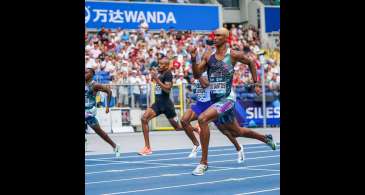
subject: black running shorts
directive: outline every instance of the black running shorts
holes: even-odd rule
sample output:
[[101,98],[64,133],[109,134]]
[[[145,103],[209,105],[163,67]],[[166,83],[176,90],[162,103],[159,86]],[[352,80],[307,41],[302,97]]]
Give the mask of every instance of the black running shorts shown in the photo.
[[165,114],[165,115],[168,119],[172,119],[172,118],[176,117],[177,114],[176,114],[174,105],[170,99],[169,99],[165,101],[159,101],[154,103],[151,107],[153,109],[157,116],[161,114]]

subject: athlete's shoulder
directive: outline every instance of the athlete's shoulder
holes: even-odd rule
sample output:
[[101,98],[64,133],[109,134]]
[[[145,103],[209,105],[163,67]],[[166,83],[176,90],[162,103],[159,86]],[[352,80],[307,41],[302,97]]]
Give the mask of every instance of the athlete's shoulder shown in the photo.
[[164,72],[164,76],[172,76],[172,73],[170,69],[169,69]]
[[166,70],[163,74],[162,78],[165,80],[167,79],[168,80],[172,79],[173,77],[171,70]]
[[236,58],[238,58],[245,55],[243,51],[233,50],[231,48],[230,53],[231,57]]

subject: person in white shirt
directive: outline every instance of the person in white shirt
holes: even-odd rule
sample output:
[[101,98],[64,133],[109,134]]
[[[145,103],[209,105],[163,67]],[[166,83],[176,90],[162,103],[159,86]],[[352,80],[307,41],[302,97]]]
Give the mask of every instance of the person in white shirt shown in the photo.
[[134,103],[133,107],[137,107],[137,104],[139,107],[140,91],[140,87],[141,81],[139,77],[137,77],[137,72],[136,70],[132,70],[131,75],[129,78],[129,82],[131,85],[132,92],[134,99]]
[[89,52],[93,47],[94,49],[94,45],[93,42],[90,41],[89,43],[85,48],[85,53],[89,53]]
[[116,68],[113,62],[114,61],[109,60],[106,64],[105,71],[110,73],[110,76],[115,77],[116,75]]
[[136,30],[132,30],[129,37],[130,37],[130,39],[132,43],[136,43],[138,36],[137,35],[137,31]]
[[90,56],[95,59],[99,57],[99,56],[102,52],[101,51],[99,48],[98,44],[94,44],[94,48],[90,49],[89,52]]
[[149,27],[148,23],[144,20],[141,20],[141,22],[140,26],[139,26],[141,31],[144,33],[146,33],[147,32]]
[[118,79],[117,83],[119,86],[119,94],[118,103],[118,107],[126,106],[130,106],[129,105],[128,99],[129,101],[128,94],[128,76],[127,71],[124,71],[120,72],[120,76],[121,75]]
[[141,75],[140,78],[141,82],[140,89],[140,101],[139,99],[140,107],[144,106],[142,107],[146,108],[147,104],[147,92],[148,94],[147,80],[145,75]]
[[95,66],[95,59],[93,58],[88,57],[90,56],[86,56],[85,60],[86,64],[86,67],[90,67],[94,68]]
[[270,80],[269,85],[269,89],[272,91],[279,91],[280,89],[280,83],[277,78],[278,76],[278,74],[274,73],[276,74],[273,74]]
[[124,72],[128,72],[129,68],[128,67],[129,64],[127,60],[122,60],[122,62],[121,66],[120,71]]
[[247,32],[247,39],[248,41],[252,41],[253,39],[253,32],[251,28],[249,28]]
[[184,74],[183,73],[179,73],[178,78],[176,80],[176,84],[187,84],[188,83],[184,77]]

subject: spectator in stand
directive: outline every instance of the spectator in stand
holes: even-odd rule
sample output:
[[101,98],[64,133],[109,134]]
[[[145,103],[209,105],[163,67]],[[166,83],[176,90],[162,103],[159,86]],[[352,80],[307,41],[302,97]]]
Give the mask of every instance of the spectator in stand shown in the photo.
[[147,107],[147,95],[148,91],[147,84],[147,79],[145,75],[140,75],[141,84],[140,85],[140,97],[139,102],[140,106],[142,109],[146,109]]
[[102,53],[100,49],[99,50],[99,46],[98,44],[94,44],[94,48],[89,50],[89,55],[93,58],[95,59],[98,58],[101,53]]
[[275,91],[276,92],[280,91],[280,83],[277,78],[277,74],[275,74],[277,73],[273,74],[269,82],[269,90],[273,91],[273,92]]
[[102,41],[103,42],[108,39],[108,34],[104,27],[104,25],[102,28],[97,34],[98,39]]
[[248,27],[247,34],[247,41],[250,41],[248,42],[255,40],[253,39],[254,37],[253,33],[254,33],[251,27],[249,29]]
[[93,42],[89,42],[85,48],[85,53],[89,53],[90,50],[94,48],[94,43]]
[[120,85],[119,90],[119,94],[118,107],[125,107],[129,105],[128,100],[129,100],[128,95],[128,77],[127,72],[123,71],[118,74],[120,75],[118,79],[117,84]]
[[121,39],[123,41],[129,41],[129,32],[125,31],[120,31],[122,32]]
[[183,73],[179,73],[178,76],[178,78],[176,80],[176,84],[184,84],[184,85],[188,83],[184,77],[184,74]]
[[131,85],[132,92],[134,99],[134,105],[131,106],[136,107],[140,106],[139,105],[140,93],[140,87],[141,81],[139,77],[137,77],[137,72],[136,70],[132,70],[131,75],[129,78],[129,82]]
[[93,67],[94,69],[95,66],[95,62],[94,58],[90,58],[89,56],[85,56],[85,59],[86,67]]
[[231,31],[232,35],[233,36],[237,36],[238,34],[237,29],[235,25],[236,24],[232,24],[230,31]]
[[172,60],[171,62],[172,66],[171,65],[172,70],[179,70],[180,69],[182,65],[181,64],[178,60],[177,58],[179,57],[175,55]]
[[139,24],[140,32],[143,32],[143,34],[147,32],[149,28],[149,27],[148,23],[144,20],[142,18],[140,25]]

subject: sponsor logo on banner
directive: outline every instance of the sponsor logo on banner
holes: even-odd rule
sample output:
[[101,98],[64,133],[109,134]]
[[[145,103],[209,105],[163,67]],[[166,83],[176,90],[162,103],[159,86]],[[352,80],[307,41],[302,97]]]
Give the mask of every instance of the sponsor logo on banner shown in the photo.
[[[163,4],[116,2],[107,2],[85,1],[85,23],[87,28],[101,28],[102,26],[113,29],[117,28],[130,29],[136,29],[143,20],[148,23],[150,29],[156,29],[156,30],[173,28],[177,30],[195,30],[210,31],[219,27],[220,20],[218,6],[216,5],[193,5]],[[206,17],[201,17],[203,15]]]
[[[264,117],[264,113],[262,107],[250,107],[246,109],[247,116],[246,119],[263,119]],[[267,107],[266,110],[266,115],[267,119],[271,119],[278,118],[280,119],[280,107]]]
[[85,7],[85,24],[89,22],[91,16],[90,11],[88,7]]
[[[138,11],[130,11],[117,9],[115,10],[98,9],[94,9],[91,11],[95,12],[95,17],[92,22],[113,23],[140,23],[141,21],[145,21],[148,23],[170,24],[171,23],[175,24],[177,23],[174,15],[171,11],[167,13],[159,11],[158,12],[154,12],[146,11],[148,12]],[[85,9],[87,9],[86,6]]]
[[[248,99],[243,100],[239,98],[236,103],[235,106],[235,111],[236,117],[241,127],[242,126],[261,126],[263,125],[264,113],[262,106],[262,102],[258,102],[251,100],[246,100]],[[280,101],[277,99],[271,102],[267,102],[266,113],[267,125],[280,125]]]

